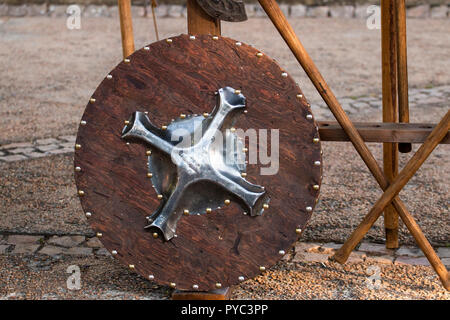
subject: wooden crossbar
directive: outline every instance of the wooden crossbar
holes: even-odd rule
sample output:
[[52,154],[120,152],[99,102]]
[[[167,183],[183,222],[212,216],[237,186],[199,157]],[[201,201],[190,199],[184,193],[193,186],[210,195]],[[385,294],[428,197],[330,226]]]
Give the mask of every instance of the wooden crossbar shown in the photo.
[[[417,123],[392,123],[360,122],[354,122],[353,124],[365,142],[373,142],[380,143],[384,142],[397,143],[411,143],[415,144],[424,142],[436,125],[435,124]],[[318,121],[320,138],[323,141],[342,141],[340,142],[350,141],[348,136],[338,122],[334,121]],[[443,144],[450,144],[450,133],[448,133],[440,143]]]

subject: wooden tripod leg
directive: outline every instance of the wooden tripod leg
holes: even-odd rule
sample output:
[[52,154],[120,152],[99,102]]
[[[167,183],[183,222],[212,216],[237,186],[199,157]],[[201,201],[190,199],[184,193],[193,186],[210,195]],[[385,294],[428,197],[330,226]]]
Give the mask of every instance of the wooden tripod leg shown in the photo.
[[125,58],[132,54],[135,50],[134,44],[133,29],[132,25],[131,8],[131,0],[118,0],[118,4],[121,32],[122,41],[123,57]]
[[[398,122],[397,91],[397,48],[396,44],[397,40],[396,15],[395,0],[381,0],[381,35],[382,65],[382,98],[383,106],[382,110],[383,118],[383,122]],[[386,237],[386,247],[390,249],[398,248],[398,216],[396,210],[392,205],[388,205],[384,212],[384,221]],[[383,164],[384,172],[389,182],[393,180],[398,173],[398,148],[396,143],[383,143]]]
[[[409,112],[408,89],[407,53],[406,19],[406,15],[405,0],[396,0],[396,15],[397,37],[397,62],[398,84],[398,96],[399,118],[400,123],[409,123]],[[399,143],[398,148],[400,152],[407,153],[411,151],[412,147],[411,143]]]
[[[389,187],[385,191],[380,199],[374,205],[365,218],[355,230],[344,244],[333,256],[337,261],[342,260],[350,254],[350,253],[362,239],[381,214],[384,208],[394,199],[431,153],[447,133],[450,127],[450,112],[449,110],[429,136],[425,142],[408,162]],[[409,213],[405,214],[400,209],[400,215],[416,240],[422,250],[439,276],[446,289],[450,289],[450,284],[447,270],[440,260],[416,223],[413,218]]]
[[[279,7],[274,0],[259,0],[259,2],[271,20],[314,85],[321,96],[324,100],[343,129],[346,133],[357,151],[379,184],[384,191],[388,186],[388,182],[377,162],[353,124],[348,117],[315,65],[306,51]],[[393,201],[395,208],[403,216],[410,215],[405,206],[397,196]],[[342,256],[341,263],[345,262],[348,257],[349,253],[345,256]]]

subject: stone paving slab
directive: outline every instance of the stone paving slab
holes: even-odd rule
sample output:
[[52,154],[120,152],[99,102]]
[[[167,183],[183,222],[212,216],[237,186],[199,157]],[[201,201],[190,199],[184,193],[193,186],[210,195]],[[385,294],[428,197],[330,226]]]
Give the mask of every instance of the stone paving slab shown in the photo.
[[[110,254],[103,246],[97,237],[88,237],[81,235],[55,235],[51,236],[47,235],[8,235],[2,242],[0,249],[0,254],[32,254],[45,255],[53,257],[61,255],[94,256],[110,256]],[[358,249],[352,252],[347,262],[350,264],[361,263],[366,261],[378,264],[416,265],[429,266],[428,262],[419,248],[410,246],[403,246],[396,250],[388,249],[383,250],[384,245],[376,243],[365,242],[360,245]],[[333,242],[327,243],[305,242],[297,242],[293,252],[288,252],[282,261],[295,262],[326,263],[329,258],[342,244]],[[448,247],[438,247],[436,249],[439,256],[449,266]]]

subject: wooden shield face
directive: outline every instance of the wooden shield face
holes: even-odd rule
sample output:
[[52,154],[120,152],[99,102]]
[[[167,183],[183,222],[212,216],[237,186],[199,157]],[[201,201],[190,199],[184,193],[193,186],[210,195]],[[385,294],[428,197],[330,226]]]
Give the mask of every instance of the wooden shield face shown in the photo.
[[[273,265],[287,253],[300,235],[306,224],[318,199],[321,176],[321,152],[317,127],[307,103],[296,83],[270,58],[248,45],[223,37],[181,35],[168,40],[156,42],[136,52],[110,72],[94,93],[84,112],[77,136],[74,165],[76,182],[82,206],[93,229],[103,244],[115,258],[144,277],[158,283],[186,290],[208,290],[229,286],[253,277]],[[252,148],[257,148],[257,164],[252,160],[242,169],[239,178],[256,185],[263,186],[265,199],[258,214],[251,215],[242,201],[227,190],[203,181],[191,185],[174,210],[183,213],[176,222],[174,236],[167,241],[161,232],[148,227],[150,217],[168,203],[181,171],[160,150],[144,140],[127,140],[123,136],[138,117],[144,122],[147,117],[156,128],[151,134],[162,137],[180,122],[202,116],[212,123],[219,115],[216,111],[224,90],[228,90],[231,105],[240,102],[235,97],[245,97],[245,106],[233,111],[232,121],[224,120],[222,129],[254,130],[257,135],[257,143],[246,138],[244,151],[248,150],[247,161],[251,155]],[[186,212],[188,207],[205,208],[217,201],[225,203],[206,212]],[[278,164],[269,162],[260,155],[276,154],[277,149],[279,154]],[[209,151],[194,153],[193,157],[205,158]],[[261,169],[273,166],[272,174],[262,174]]]

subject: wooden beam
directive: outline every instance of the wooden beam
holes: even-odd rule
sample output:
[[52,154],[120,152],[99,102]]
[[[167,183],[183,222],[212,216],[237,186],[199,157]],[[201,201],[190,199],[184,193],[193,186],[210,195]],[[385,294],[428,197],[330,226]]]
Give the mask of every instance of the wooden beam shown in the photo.
[[[384,142],[393,143],[411,143],[415,144],[419,143],[423,143],[434,128],[436,124],[416,123],[379,123],[355,122],[354,125],[365,142],[371,142],[380,143]],[[348,136],[337,121],[319,121],[319,129],[320,139],[323,141],[350,141]],[[448,133],[440,143],[443,144],[450,144],[450,134]]]
[[[382,95],[383,109],[382,107],[383,122],[398,122],[397,87],[397,37],[396,14],[395,0],[381,0],[381,41],[382,79]],[[384,214],[384,221],[386,237],[386,248],[393,249],[398,248],[398,216],[396,211],[392,205],[388,205],[385,209]],[[383,143],[383,165],[384,173],[389,183],[395,178],[398,173],[398,145],[395,143]]]
[[[405,0],[396,0],[396,16],[397,38],[397,53],[398,95],[399,121],[403,123],[409,123],[409,112],[408,89],[407,55],[406,19],[406,15]],[[406,153],[411,152],[411,144],[402,143],[398,145],[399,152]]]
[[192,35],[200,34],[221,35],[221,27],[220,20],[216,18],[210,17],[198,4],[196,0],[187,0],[187,13],[188,33]]
[[132,23],[131,8],[131,0],[118,0],[118,5],[120,22],[122,43],[123,55],[124,59],[130,55],[135,51],[134,40]]

